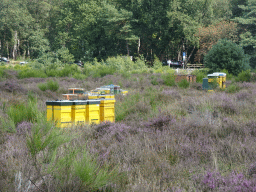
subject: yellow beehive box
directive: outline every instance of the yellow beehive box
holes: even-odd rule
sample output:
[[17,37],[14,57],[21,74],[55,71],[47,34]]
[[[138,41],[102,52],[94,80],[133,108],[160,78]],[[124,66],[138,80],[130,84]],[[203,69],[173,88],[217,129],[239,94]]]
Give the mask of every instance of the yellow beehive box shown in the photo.
[[53,119],[53,107],[51,102],[46,102],[47,112],[47,121],[52,121]]
[[[72,125],[72,103],[74,102],[69,101],[65,100],[67,101],[50,101],[46,102],[47,108],[47,120],[53,120],[55,123],[56,127],[61,127],[59,128],[67,127]],[[52,106],[52,111],[50,107],[50,106]]]
[[115,97],[115,95],[98,95],[98,98],[101,99],[114,99]]
[[98,99],[98,95],[88,95],[88,99],[91,100],[93,100]]
[[75,125],[79,125],[87,123],[86,122],[86,110],[87,100],[81,101],[83,100],[77,100],[79,101],[74,101],[72,107],[72,121]]
[[87,100],[86,111],[86,122],[89,124],[96,123],[94,124],[99,124],[100,122],[100,100]]
[[100,107],[100,121],[103,122],[107,121],[114,122],[115,122],[115,99],[103,99],[105,100],[101,100]]

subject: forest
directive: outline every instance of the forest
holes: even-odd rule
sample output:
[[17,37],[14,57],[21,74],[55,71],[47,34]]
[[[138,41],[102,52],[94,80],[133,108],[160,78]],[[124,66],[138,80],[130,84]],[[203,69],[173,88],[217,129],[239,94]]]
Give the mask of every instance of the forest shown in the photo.
[[100,61],[108,58],[122,55],[137,57],[143,56],[148,61],[152,61],[157,57],[160,61],[168,59],[182,60],[182,53],[185,52],[187,56],[187,62],[194,63],[203,63],[204,56],[219,39],[228,39],[243,47],[245,53],[250,56],[250,64],[253,69],[256,64],[255,57],[256,35],[256,19],[255,15],[256,5],[256,0],[103,0],[0,0],[0,55],[11,59],[26,58],[35,59],[49,57],[58,57],[59,53],[63,53],[69,55],[62,62],[73,62],[74,60],[91,61],[96,58]]

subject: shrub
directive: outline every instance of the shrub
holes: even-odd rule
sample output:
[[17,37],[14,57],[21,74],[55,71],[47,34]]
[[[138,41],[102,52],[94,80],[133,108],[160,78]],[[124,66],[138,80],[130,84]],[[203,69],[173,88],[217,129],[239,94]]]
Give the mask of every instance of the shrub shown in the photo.
[[39,82],[38,87],[41,91],[46,91],[47,89],[47,84],[45,83],[40,83]]
[[250,82],[251,78],[251,74],[250,70],[248,70],[240,72],[236,78],[235,79],[236,82]]
[[192,73],[192,75],[196,75],[196,82],[198,83],[202,83],[203,82],[203,78],[207,78],[208,70],[204,70],[206,69],[202,70],[194,70]]
[[76,73],[81,73],[77,65],[75,64],[69,65],[71,64],[67,64],[63,67],[65,68],[63,68],[58,72],[58,76],[63,77],[68,77],[74,75]]
[[234,93],[239,91],[240,89],[239,85],[235,84],[233,84],[229,85],[226,89],[226,92],[229,93]]
[[54,92],[55,91],[56,91],[59,89],[59,85],[57,81],[55,81],[51,80],[47,82],[47,89],[48,89]]
[[23,70],[19,72],[18,77],[18,78],[22,79],[23,78],[28,78],[33,77],[42,78],[46,78],[47,76],[42,70],[36,69],[30,69],[26,70]]
[[34,101],[29,100],[27,104],[23,103],[17,103],[13,104],[8,108],[7,113],[10,119],[11,120],[13,121],[15,125],[24,121],[32,122],[36,121],[36,117],[38,112],[37,106],[37,102],[32,102]]
[[241,173],[237,173],[234,171],[230,174],[226,176],[222,176],[220,173],[214,172],[210,172],[210,171],[203,175],[194,175],[194,181],[196,184],[196,188],[201,191],[237,191],[244,192],[251,191],[255,191],[256,183],[255,177],[249,180]]
[[170,86],[175,86],[176,85],[175,80],[175,76],[168,73],[164,74],[160,77],[163,79],[165,85]]
[[53,92],[58,90],[59,88],[59,83],[56,81],[51,80],[46,83],[42,83],[38,84],[38,88],[42,91],[50,90],[53,91]]
[[183,79],[177,83],[178,85],[178,87],[183,88],[185,89],[189,87],[190,83],[185,79]]
[[249,57],[245,54],[244,53],[243,48],[238,45],[235,43],[226,39],[221,39],[223,40],[219,40],[217,44],[212,47],[212,48],[205,57],[205,66],[213,71],[219,71],[222,69],[227,69],[229,73],[233,74],[234,75],[238,75],[242,70],[246,70],[250,68],[249,63]]

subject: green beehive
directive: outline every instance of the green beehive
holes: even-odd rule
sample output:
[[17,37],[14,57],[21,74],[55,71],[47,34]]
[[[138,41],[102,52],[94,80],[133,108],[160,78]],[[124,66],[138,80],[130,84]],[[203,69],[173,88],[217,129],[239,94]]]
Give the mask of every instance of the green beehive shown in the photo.
[[208,78],[203,78],[203,82],[202,89],[204,90],[208,90],[209,89]]

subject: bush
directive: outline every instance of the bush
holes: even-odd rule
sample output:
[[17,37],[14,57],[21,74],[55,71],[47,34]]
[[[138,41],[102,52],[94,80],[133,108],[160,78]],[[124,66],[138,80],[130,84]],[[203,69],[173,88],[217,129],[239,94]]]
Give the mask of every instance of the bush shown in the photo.
[[233,84],[229,85],[226,89],[226,92],[229,93],[234,93],[239,91],[240,89],[239,85],[235,84]]
[[37,102],[35,101],[29,100],[27,104],[23,103],[17,103],[13,104],[8,108],[7,113],[10,119],[11,120],[12,120],[15,125],[24,121],[33,122],[37,121],[36,120],[37,115],[38,111],[37,106]]
[[36,77],[37,78],[46,78],[47,76],[42,70],[38,69],[26,69],[28,70],[23,70],[19,72],[18,77],[19,78],[21,79],[26,78]]
[[51,80],[47,82],[47,89],[48,89],[54,92],[55,91],[56,91],[59,89],[59,85],[57,81],[55,81]]
[[249,57],[244,53],[243,48],[239,46],[231,41],[224,39],[220,40],[219,40],[217,44],[212,47],[212,48],[205,57],[205,66],[213,71],[220,71],[223,69],[227,69],[229,73],[233,74],[234,75],[238,75],[242,70],[246,70],[250,68],[249,63]]
[[53,91],[53,92],[58,90],[59,89],[59,85],[57,81],[49,80],[51,81],[49,81],[46,83],[42,83],[38,84],[38,88],[42,91],[50,90]]
[[236,78],[235,79],[236,82],[250,82],[251,80],[251,75],[252,77],[250,70],[248,70],[240,72]]
[[192,73],[192,75],[196,75],[196,82],[198,83],[202,83],[203,82],[203,78],[207,78],[208,70],[194,70]]
[[185,79],[183,79],[177,83],[178,85],[178,87],[183,88],[185,89],[189,87],[190,83]]
[[176,85],[175,82],[175,76],[168,73],[167,74],[163,74],[161,77],[163,80],[165,85],[170,86],[175,86]]

